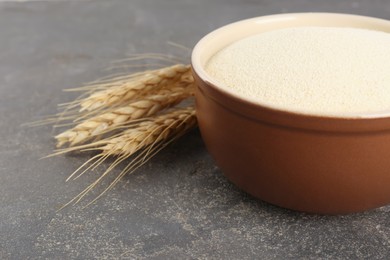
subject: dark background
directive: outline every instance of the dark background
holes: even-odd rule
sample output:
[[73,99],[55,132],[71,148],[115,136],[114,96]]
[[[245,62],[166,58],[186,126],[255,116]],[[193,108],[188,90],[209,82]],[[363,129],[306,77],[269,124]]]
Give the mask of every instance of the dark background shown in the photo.
[[[128,259],[321,259],[390,259],[390,206],[358,214],[343,216],[314,216],[285,210],[256,200],[240,191],[225,179],[206,151],[198,131],[192,132],[162,152],[135,174],[128,176],[98,202],[83,210],[84,202],[57,212],[58,207],[74,197],[102,171],[94,171],[76,181],[65,183],[66,177],[86,160],[88,156],[61,156],[40,160],[44,156],[50,154],[54,147],[53,132],[50,126],[34,128],[21,127],[21,123],[33,121],[56,112],[58,103],[71,101],[75,94],[62,92],[62,89],[78,86],[111,73],[105,69],[114,61],[135,53],[158,52],[188,57],[189,53],[169,46],[167,41],[173,41],[192,48],[203,35],[220,26],[240,19],[276,13],[310,11],[346,12],[390,19],[390,1],[381,0],[359,1],[251,0],[155,0],[131,0],[81,1],[0,1],[0,259],[67,259],[71,258]],[[99,188],[89,198],[98,195]]]

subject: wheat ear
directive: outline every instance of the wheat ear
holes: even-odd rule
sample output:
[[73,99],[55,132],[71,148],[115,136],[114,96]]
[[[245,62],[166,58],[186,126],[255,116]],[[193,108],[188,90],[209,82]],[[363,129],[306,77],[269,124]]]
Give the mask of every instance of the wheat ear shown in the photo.
[[131,156],[138,154],[119,174],[109,186],[97,197],[91,203],[100,197],[111,188],[126,174],[134,171],[141,166],[151,158],[159,151],[167,145],[181,136],[191,129],[195,127],[197,123],[195,111],[195,107],[189,107],[185,108],[176,108],[164,114],[155,117],[147,121],[142,122],[130,129],[124,131],[116,136],[99,141],[93,144],[81,145],[77,147],[63,149],[61,153],[76,150],[96,150],[102,152],[91,159],[84,164],[71,175],[68,180],[74,177],[78,173],[77,178],[90,169],[98,166],[110,156],[116,155],[118,157],[102,175],[77,196],[64,206],[64,207],[72,203],[77,203],[117,166]]
[[119,136],[108,140],[107,143],[99,148],[102,152],[102,154],[117,155],[125,155],[130,156],[140,149],[152,144],[154,144],[168,139],[174,135],[180,133],[189,129],[196,125],[195,111],[194,107],[189,107],[185,108],[181,108],[173,110],[166,114],[161,115],[149,121],[142,122],[135,128],[126,130]]
[[72,125],[79,122],[122,106],[136,100],[142,99],[147,96],[170,92],[194,91],[194,81],[190,69],[190,65],[177,64],[172,66],[157,69],[139,72],[128,75],[121,75],[113,77],[104,78],[88,84],[82,87],[64,90],[66,91],[79,91],[83,92],[79,97],[73,101],[58,105],[64,110],[51,117],[27,124],[25,125],[36,126],[54,123],[56,127]]
[[60,147],[68,143],[72,146],[82,143],[92,138],[116,129],[124,124],[128,124],[137,119],[153,116],[162,110],[176,105],[193,94],[193,92],[188,90],[172,90],[164,90],[159,94],[145,97],[144,99],[133,102],[123,107],[117,108],[109,112],[104,113],[88,119],[72,128],[56,136],[57,142],[57,147]]
[[98,83],[79,89],[82,90],[91,90],[102,89],[102,90],[95,92],[84,98],[77,101],[78,105],[81,107],[79,112],[86,111],[90,111],[115,105],[119,105],[124,103],[146,95],[152,94],[156,91],[167,88],[185,88],[193,84],[193,79],[191,74],[189,65],[178,64],[169,67],[135,74],[129,77],[122,79],[113,79],[113,81]]

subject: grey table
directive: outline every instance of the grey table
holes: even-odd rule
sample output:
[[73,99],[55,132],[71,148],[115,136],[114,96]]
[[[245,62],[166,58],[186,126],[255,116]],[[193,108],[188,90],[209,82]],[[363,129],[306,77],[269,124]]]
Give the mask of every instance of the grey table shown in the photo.
[[237,189],[224,178],[206,151],[198,131],[193,131],[157,156],[135,174],[128,176],[98,202],[83,210],[81,204],[57,212],[58,207],[73,197],[96,177],[97,172],[92,172],[77,181],[65,183],[65,178],[89,156],[62,156],[41,160],[40,158],[50,153],[54,146],[53,133],[50,126],[35,128],[20,127],[22,123],[37,120],[42,116],[56,112],[56,104],[74,99],[74,94],[60,91],[109,74],[105,69],[113,61],[134,53],[159,52],[188,57],[188,53],[169,46],[165,42],[172,41],[191,47],[206,33],[227,23],[245,18],[281,12],[320,11],[343,12],[390,18],[390,2],[385,0],[356,1],[260,0],[223,1],[199,0],[141,0],[81,1],[0,1],[0,259],[89,259],[93,258],[112,259],[308,259],[390,259],[390,206],[363,213],[344,216],[314,216],[285,210],[256,200]]

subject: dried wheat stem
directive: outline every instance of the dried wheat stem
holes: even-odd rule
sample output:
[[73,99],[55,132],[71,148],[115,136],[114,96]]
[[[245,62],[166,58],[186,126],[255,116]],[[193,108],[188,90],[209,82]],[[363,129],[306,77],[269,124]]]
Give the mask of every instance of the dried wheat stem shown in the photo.
[[160,91],[160,94],[149,96],[144,99],[133,102],[126,106],[115,109],[112,111],[101,114],[86,120],[72,128],[56,136],[57,142],[57,146],[60,147],[68,142],[71,146],[82,143],[90,139],[99,135],[116,129],[120,126],[128,123],[134,120],[151,116],[156,114],[162,110],[176,105],[193,94],[191,91],[168,90]]
[[143,73],[138,73],[133,77],[118,81],[106,82],[101,85],[97,84],[91,87],[101,87],[104,89],[93,93],[91,95],[78,101],[81,107],[80,111],[89,111],[109,106],[121,104],[142,96],[146,94],[150,94],[154,91],[170,87],[178,87],[185,88],[192,85],[193,81],[190,70],[190,66],[188,65],[177,64],[177,65],[151,71],[147,71]]

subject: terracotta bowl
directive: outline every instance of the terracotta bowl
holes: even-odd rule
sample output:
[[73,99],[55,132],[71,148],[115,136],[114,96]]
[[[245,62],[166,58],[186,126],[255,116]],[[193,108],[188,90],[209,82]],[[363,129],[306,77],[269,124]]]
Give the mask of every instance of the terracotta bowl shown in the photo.
[[301,114],[269,108],[239,97],[207,74],[204,68],[207,61],[218,51],[231,43],[247,36],[280,28],[303,26],[322,26],[366,28],[390,32],[390,21],[367,17],[342,14],[318,13],[302,13],[265,16],[241,21],[225,26],[208,34],[195,47],[192,54],[193,73],[198,86],[196,96],[196,107],[200,130],[208,150],[227,178],[245,191],[262,200],[282,207],[305,212],[325,214],[342,214],[361,211],[385,205],[390,203],[390,114],[378,114],[364,115],[360,118],[321,117]]

